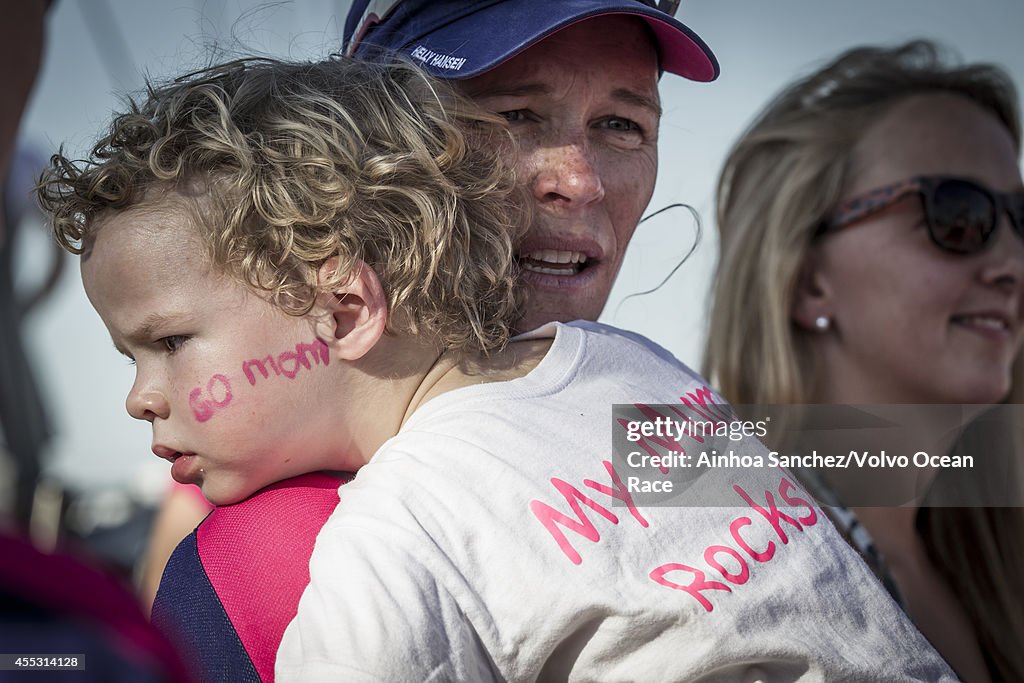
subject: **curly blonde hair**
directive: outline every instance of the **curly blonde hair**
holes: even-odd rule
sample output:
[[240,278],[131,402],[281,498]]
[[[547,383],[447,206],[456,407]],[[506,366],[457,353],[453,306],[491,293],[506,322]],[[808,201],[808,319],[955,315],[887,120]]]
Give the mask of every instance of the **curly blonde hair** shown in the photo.
[[[430,335],[448,350],[485,352],[503,347],[522,308],[513,248],[527,225],[512,169],[512,141],[503,120],[482,110],[407,63],[373,64],[340,57],[314,63],[288,63],[267,59],[234,61],[185,76],[161,87],[150,86],[143,104],[130,100],[128,111],[117,116],[85,161],[74,161],[58,152],[40,181],[37,194],[61,246],[80,255],[105,214],[158,202],[167,189],[201,188],[202,200],[192,214],[214,267],[267,294],[274,303],[295,316],[309,313],[318,294],[346,281],[360,259],[375,270],[387,295],[390,330]],[[321,266],[334,257],[340,263],[330,279],[318,279]]]

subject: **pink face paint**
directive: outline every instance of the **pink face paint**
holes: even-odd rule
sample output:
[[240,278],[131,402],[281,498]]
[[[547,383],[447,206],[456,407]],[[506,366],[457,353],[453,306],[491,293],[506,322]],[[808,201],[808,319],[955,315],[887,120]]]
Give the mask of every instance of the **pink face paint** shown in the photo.
[[[255,386],[259,376],[267,380],[274,376],[283,376],[289,379],[294,379],[301,369],[311,370],[316,366],[328,366],[330,361],[329,347],[319,338],[310,343],[298,342],[293,350],[289,349],[276,355],[268,355],[261,359],[250,359],[242,362],[242,372],[251,386]],[[199,422],[206,422],[219,410],[228,406],[233,398],[230,380],[226,375],[217,373],[208,380],[205,389],[196,386],[189,394],[189,404],[195,418]]]
[[210,419],[216,411],[225,407],[230,403],[233,397],[229,380],[224,374],[215,374],[207,382],[205,393],[198,387],[192,389],[189,395],[189,404],[197,421],[204,422]]
[[[222,408],[228,405],[231,401],[233,397],[229,380],[224,374],[215,374],[207,383],[206,391],[210,401],[218,408]],[[217,398],[215,390],[217,384],[219,384],[222,396],[220,399]]]
[[198,387],[192,389],[189,395],[189,403],[196,420],[200,422],[204,422],[210,419],[213,415],[215,409],[209,401],[203,400],[202,395],[202,389]]
[[264,378],[269,378],[269,373],[267,369],[267,363],[276,375],[280,374],[273,357],[268,355],[265,359],[251,359],[243,362],[242,369],[250,385],[256,385],[256,377],[253,371],[253,367],[260,372]]
[[[277,364],[282,374],[289,379],[294,379],[299,370],[300,366],[298,357],[296,353],[292,351],[286,351],[278,355]],[[291,368],[287,367],[290,362]]]
[[243,362],[242,371],[251,386],[255,386],[258,378],[257,372],[265,379],[269,379],[272,371],[274,376],[282,376],[293,380],[302,368],[310,370],[315,366],[329,366],[330,359],[329,348],[322,340],[317,339],[310,343],[297,343],[294,350],[287,350],[280,353],[276,356],[269,355],[261,359],[251,359]]

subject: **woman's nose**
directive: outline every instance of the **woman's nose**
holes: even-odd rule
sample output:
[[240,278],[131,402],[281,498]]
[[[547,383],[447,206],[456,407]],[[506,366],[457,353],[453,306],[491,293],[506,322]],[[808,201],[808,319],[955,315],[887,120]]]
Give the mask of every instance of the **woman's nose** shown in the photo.
[[582,207],[604,199],[605,190],[599,169],[589,154],[584,142],[574,142],[552,147],[541,147],[534,150],[531,156],[531,189],[535,198],[542,206],[554,204],[568,208]]

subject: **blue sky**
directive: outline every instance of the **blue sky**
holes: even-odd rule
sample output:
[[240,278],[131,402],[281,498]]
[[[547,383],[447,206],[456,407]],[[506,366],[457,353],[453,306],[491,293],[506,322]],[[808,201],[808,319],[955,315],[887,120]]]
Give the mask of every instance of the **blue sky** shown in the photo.
[[[646,334],[698,368],[707,308],[707,287],[717,259],[712,190],[727,148],[765,101],[789,80],[818,66],[847,47],[927,37],[942,41],[968,60],[998,62],[1024,85],[1024,57],[1019,34],[1024,22],[1024,3],[1014,0],[968,3],[952,0],[774,0],[688,0],[679,9],[679,18],[699,33],[717,53],[723,74],[714,84],[695,84],[667,75],[662,82],[663,108],[660,175],[651,210],[676,202],[690,203],[702,218],[703,234],[695,252],[666,285],[652,295],[623,299],[658,284],[689,249],[694,236],[694,221],[683,211],[671,211],[642,225],[635,236],[602,321]],[[43,68],[22,127],[22,143],[46,156],[61,145],[80,155],[119,104],[118,95],[141,87],[145,73],[160,79],[202,65],[216,49],[232,56],[254,52],[297,58],[324,56],[338,49],[348,1],[304,0],[271,3],[239,0],[59,0],[49,18],[47,49]],[[134,371],[114,350],[102,324],[84,298],[75,261],[69,258],[67,273],[56,294],[28,323],[27,341],[59,431],[48,457],[50,473],[84,487],[121,486],[157,491],[167,477],[167,464],[150,454],[148,425],[130,420],[122,405]],[[18,278],[29,287],[49,257],[42,227],[26,225]]]

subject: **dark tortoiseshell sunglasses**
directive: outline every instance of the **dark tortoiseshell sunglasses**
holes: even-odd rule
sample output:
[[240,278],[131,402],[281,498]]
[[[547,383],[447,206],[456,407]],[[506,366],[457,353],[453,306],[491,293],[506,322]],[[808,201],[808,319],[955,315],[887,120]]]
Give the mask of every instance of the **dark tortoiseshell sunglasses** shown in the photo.
[[839,205],[817,230],[818,236],[849,226],[894,204],[910,194],[916,193],[921,197],[928,233],[932,241],[942,249],[961,254],[972,254],[984,249],[995,233],[1000,217],[1004,212],[1009,214],[1014,231],[1024,240],[1024,190],[1005,193],[995,192],[976,182],[967,179],[943,176],[919,176],[887,185],[846,201]]

